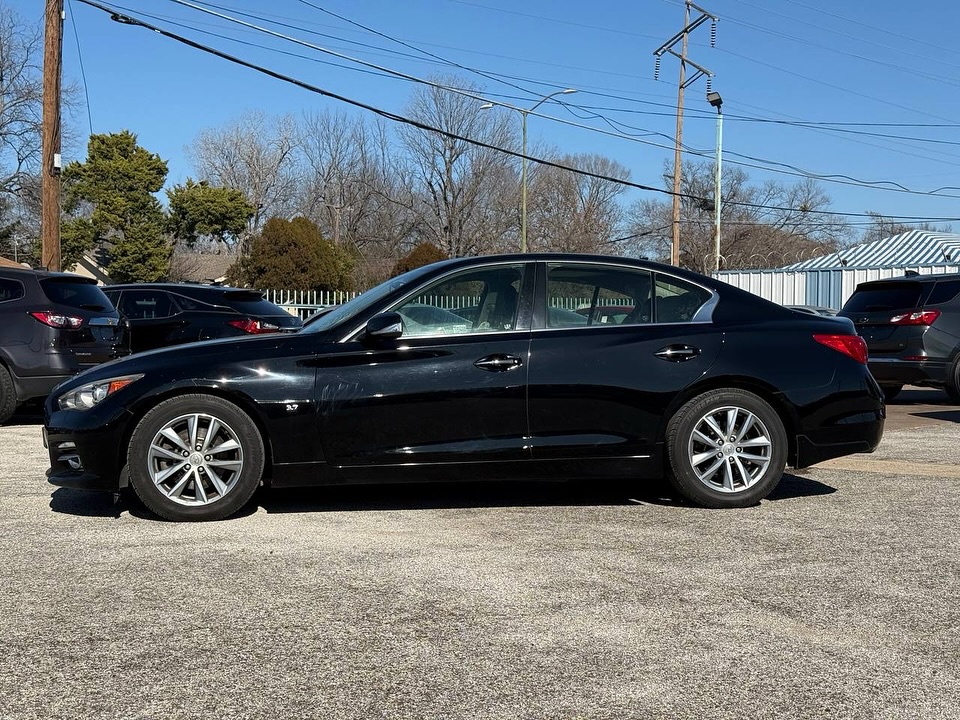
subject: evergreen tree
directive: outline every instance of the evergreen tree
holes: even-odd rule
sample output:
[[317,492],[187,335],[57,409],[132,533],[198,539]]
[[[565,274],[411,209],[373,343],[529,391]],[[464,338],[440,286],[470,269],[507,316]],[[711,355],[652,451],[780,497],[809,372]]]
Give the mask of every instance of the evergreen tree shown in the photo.
[[89,248],[99,241],[111,241],[113,246],[107,270],[115,280],[123,282],[161,280],[166,276],[170,252],[170,246],[164,234],[164,217],[161,205],[155,194],[163,188],[168,166],[158,155],[151,153],[138,145],[136,135],[128,131],[112,134],[95,134],[90,136],[87,161],[69,163],[63,175],[66,192],[66,210],[72,217],[64,222],[62,234],[68,239],[68,250],[72,255]]
[[261,289],[285,289],[348,290],[352,287],[351,275],[353,260],[346,251],[325,239],[317,225],[301,216],[289,221],[274,217],[266,222],[261,233],[253,238],[249,255],[242,257],[231,271],[230,281]]

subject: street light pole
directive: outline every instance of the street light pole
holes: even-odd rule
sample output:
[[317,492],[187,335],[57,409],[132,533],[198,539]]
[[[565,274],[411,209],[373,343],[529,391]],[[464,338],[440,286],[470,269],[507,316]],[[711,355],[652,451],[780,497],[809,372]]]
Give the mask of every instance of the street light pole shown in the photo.
[[556,91],[543,97],[531,107],[526,109],[512,106],[507,104],[490,102],[483,105],[480,109],[488,109],[498,105],[516,110],[521,114],[522,122],[521,176],[521,253],[527,253],[527,116],[548,100],[558,95],[575,93],[576,89],[568,88],[563,90]]
[[721,242],[720,225],[721,221],[722,187],[721,183],[722,173],[722,99],[719,93],[711,92],[707,94],[708,103],[717,109],[716,158],[715,192],[714,201],[715,216],[714,221],[714,272],[720,272]]

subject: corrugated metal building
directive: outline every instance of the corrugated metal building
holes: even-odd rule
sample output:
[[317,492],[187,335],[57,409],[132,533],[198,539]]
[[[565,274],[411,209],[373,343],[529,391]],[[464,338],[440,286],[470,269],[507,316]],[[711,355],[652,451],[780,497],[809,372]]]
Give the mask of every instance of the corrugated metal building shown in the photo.
[[781,304],[815,305],[840,308],[853,292],[857,284],[867,281],[902,276],[909,270],[924,274],[960,273],[960,235],[917,231],[910,231],[892,237],[843,249],[836,253],[815,258],[774,270],[720,271],[715,277],[765,298]]

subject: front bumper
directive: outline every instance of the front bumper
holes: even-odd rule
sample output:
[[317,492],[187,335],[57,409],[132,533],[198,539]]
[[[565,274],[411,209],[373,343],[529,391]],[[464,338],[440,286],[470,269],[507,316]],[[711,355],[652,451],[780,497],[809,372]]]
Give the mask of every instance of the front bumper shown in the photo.
[[89,490],[116,491],[122,487],[121,471],[125,462],[126,433],[131,416],[123,409],[113,416],[97,407],[86,411],[53,410],[48,400],[46,411],[44,434],[44,442],[49,454],[50,468],[46,474],[48,481],[55,486]]

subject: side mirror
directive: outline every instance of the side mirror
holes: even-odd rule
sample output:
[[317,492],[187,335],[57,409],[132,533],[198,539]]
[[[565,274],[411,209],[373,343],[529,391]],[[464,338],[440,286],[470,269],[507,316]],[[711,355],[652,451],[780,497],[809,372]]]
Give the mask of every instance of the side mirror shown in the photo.
[[371,318],[366,324],[365,333],[366,337],[378,339],[396,339],[402,336],[404,328],[402,316],[394,311],[377,315]]

